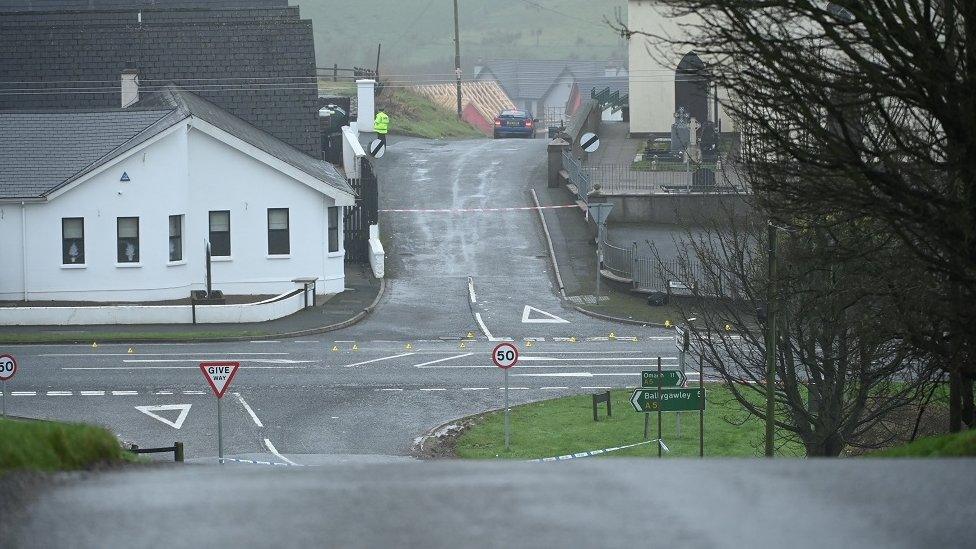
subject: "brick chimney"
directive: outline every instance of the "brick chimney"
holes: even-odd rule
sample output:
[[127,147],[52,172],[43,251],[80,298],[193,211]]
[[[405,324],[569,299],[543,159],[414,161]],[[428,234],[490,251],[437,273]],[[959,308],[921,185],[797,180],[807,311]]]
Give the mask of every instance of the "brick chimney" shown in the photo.
[[139,88],[138,71],[134,69],[125,69],[121,75],[121,107],[125,108],[135,103],[139,100]]

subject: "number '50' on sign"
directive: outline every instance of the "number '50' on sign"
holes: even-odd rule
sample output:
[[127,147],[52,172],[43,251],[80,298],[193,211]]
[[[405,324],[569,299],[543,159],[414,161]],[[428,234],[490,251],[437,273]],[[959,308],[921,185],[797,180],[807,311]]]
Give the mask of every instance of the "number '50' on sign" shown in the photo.
[[504,369],[510,368],[516,365],[519,357],[519,353],[517,347],[510,343],[501,343],[494,348],[492,352],[492,360],[497,367]]

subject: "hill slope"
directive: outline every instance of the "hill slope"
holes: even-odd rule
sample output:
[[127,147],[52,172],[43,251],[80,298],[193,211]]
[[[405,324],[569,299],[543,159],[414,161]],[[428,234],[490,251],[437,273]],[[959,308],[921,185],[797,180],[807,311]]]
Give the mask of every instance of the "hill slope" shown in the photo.
[[[375,66],[376,46],[382,42],[381,72],[388,74],[438,73],[449,79],[453,76],[453,13],[451,0],[358,0],[354,2],[322,2],[318,0],[292,0],[301,10],[302,17],[313,19],[318,66],[337,64],[341,66]],[[467,75],[479,57],[608,59],[612,56],[622,58],[626,53],[626,42],[603,22],[604,18],[615,20],[615,9],[620,8],[625,18],[627,0],[495,0],[474,2],[459,0],[462,64]]]

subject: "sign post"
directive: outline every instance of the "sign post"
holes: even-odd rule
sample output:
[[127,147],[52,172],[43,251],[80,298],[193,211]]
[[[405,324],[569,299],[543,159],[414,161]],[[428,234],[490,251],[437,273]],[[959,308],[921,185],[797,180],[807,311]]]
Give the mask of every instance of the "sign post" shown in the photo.
[[17,371],[17,364],[15,359],[12,355],[4,354],[0,356],[0,382],[2,382],[2,393],[0,393],[0,409],[3,417],[6,417],[5,399],[7,392],[6,382],[10,379],[13,378]]
[[[682,377],[686,378],[686,354],[690,345],[689,330],[680,326],[675,325],[675,345],[678,351],[679,366]],[[677,438],[681,438],[681,415],[679,412],[676,416],[676,434]],[[685,379],[679,386],[684,386]]]
[[[661,440],[662,434],[662,415],[661,406],[657,406],[657,426],[658,456],[659,458],[663,457],[663,453]],[[663,375],[662,374],[662,362],[661,357],[658,357],[657,362],[657,374],[658,372],[657,381],[658,395],[661,395]]]
[[199,366],[213,393],[217,399],[217,420],[218,442],[218,453],[219,463],[223,464],[222,422],[221,403],[222,396],[225,394],[237,372],[240,366],[239,362],[201,362]]
[[509,405],[509,377],[508,370],[517,364],[519,353],[517,348],[514,344],[505,342],[498,345],[492,350],[492,359],[495,365],[504,370],[504,434],[505,450],[509,452],[510,446],[510,428]]
[[598,229],[597,238],[597,262],[596,285],[596,298],[598,305],[600,299],[601,271],[603,260],[603,244],[605,237],[605,232],[606,222],[613,208],[613,203],[591,203],[587,205],[587,213],[591,212]]

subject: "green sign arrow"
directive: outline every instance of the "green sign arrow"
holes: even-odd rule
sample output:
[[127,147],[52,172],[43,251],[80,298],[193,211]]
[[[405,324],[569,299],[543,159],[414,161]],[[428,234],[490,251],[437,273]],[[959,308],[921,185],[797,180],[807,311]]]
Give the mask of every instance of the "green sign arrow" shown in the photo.
[[[684,373],[679,370],[662,370],[660,373],[660,387],[679,387],[684,385],[687,379]],[[655,370],[646,370],[642,372],[642,387],[651,387],[655,388],[659,386],[658,380],[659,372]]]
[[704,407],[705,400],[704,390],[700,388],[663,389],[659,392],[655,389],[642,388],[636,389],[632,397],[631,402],[637,412],[655,412],[660,411],[665,412],[696,411]]

